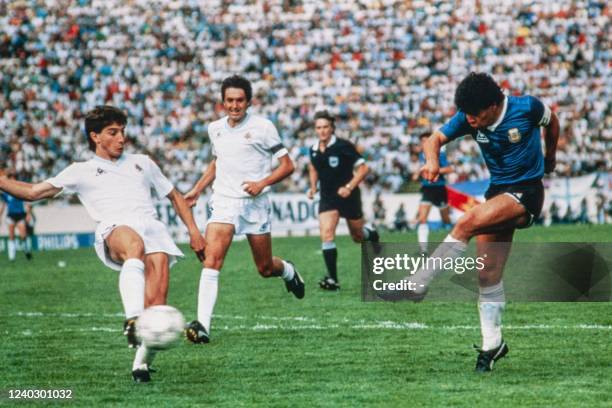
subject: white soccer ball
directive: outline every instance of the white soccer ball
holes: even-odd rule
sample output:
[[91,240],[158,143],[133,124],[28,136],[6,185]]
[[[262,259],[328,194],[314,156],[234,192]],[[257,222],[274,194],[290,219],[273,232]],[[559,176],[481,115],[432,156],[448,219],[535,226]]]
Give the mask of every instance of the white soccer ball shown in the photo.
[[147,308],[136,320],[136,335],[144,345],[153,349],[161,350],[173,347],[181,337],[185,327],[185,320],[181,312],[172,306],[164,305],[158,305]]

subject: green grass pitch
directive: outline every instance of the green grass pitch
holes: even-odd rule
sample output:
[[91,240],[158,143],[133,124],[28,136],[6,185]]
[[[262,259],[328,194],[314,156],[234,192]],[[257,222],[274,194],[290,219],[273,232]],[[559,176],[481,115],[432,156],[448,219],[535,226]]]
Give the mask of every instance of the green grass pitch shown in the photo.
[[[92,249],[35,253],[34,261],[26,262],[21,252],[13,265],[0,258],[0,405],[31,406],[58,405],[58,401],[8,400],[9,389],[72,389],[72,400],[60,403],[67,406],[347,406],[522,406],[612,406],[612,303],[508,303],[504,317],[504,335],[511,352],[497,364],[495,372],[480,376],[473,372],[476,355],[471,344],[481,342],[476,304],[454,302],[394,303],[365,303],[360,300],[360,248],[345,237],[337,238],[342,291],[335,293],[322,292],[315,285],[324,272],[318,237],[273,239],[274,253],[294,261],[307,282],[307,296],[301,301],[287,293],[280,279],[265,280],[257,276],[246,241],[236,242],[230,250],[220,278],[220,290],[213,323],[211,344],[200,346],[183,343],[176,348],[159,354],[154,365],[158,370],[150,384],[133,384],[130,373],[133,355],[120,331],[123,320],[116,273],[102,266]],[[188,320],[194,318],[200,267],[194,255],[190,253],[172,270],[169,303],[182,310]],[[529,242],[612,241],[611,226],[566,226],[546,228],[537,227],[516,233],[515,240]],[[383,235],[383,239],[396,242],[416,241],[415,233]],[[431,241],[443,239],[442,233],[434,233]],[[66,267],[58,267],[58,261],[66,261]]]

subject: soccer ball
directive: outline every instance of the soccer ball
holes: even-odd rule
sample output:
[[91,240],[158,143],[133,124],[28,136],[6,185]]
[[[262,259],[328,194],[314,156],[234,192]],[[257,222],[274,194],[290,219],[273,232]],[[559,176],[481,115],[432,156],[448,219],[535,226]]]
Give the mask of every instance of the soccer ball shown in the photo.
[[164,305],[158,305],[147,308],[136,320],[136,335],[144,345],[150,348],[158,350],[163,350],[173,347],[181,337],[185,326],[185,320],[181,312],[172,306]]

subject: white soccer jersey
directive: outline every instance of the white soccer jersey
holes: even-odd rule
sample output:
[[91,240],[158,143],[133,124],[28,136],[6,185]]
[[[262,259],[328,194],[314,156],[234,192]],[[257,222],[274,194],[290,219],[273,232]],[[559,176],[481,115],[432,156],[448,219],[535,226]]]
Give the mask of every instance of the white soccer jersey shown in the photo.
[[[208,132],[212,143],[213,153],[216,157],[216,177],[212,187],[215,194],[236,198],[252,197],[244,191],[242,186],[245,181],[258,181],[266,177],[271,173],[272,157],[278,158],[289,153],[282,144],[277,130],[271,121],[263,117],[248,113],[246,118],[237,126],[233,128],[229,126],[227,117],[213,122],[209,125]],[[267,192],[270,187],[266,187],[261,193]]]
[[115,162],[103,159],[97,156],[85,162],[73,163],[56,176],[45,181],[56,187],[61,188],[63,193],[76,193],[91,217],[97,222],[135,217],[157,217],[157,213],[153,204],[150,189],[154,188],[159,197],[164,197],[170,193],[174,187],[162,173],[157,165],[147,155],[133,154],[124,154]]

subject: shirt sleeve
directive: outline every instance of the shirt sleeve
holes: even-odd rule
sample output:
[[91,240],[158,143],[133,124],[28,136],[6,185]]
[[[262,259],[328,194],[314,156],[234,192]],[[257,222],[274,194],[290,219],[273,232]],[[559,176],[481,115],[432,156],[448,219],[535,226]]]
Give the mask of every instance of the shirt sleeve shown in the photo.
[[465,135],[473,133],[473,128],[468,124],[465,113],[458,111],[450,120],[438,130],[445,135],[449,140],[453,140]]
[[164,176],[159,167],[156,163],[147,156],[148,168],[148,172],[149,180],[159,197],[166,197],[174,188],[171,182]]
[[531,96],[527,96],[529,103],[529,116],[533,124],[540,127],[549,125],[551,117],[551,112],[550,108],[542,103],[538,98]]
[[288,154],[287,150],[283,145],[280,139],[280,136],[276,128],[272,123],[273,122],[268,122],[268,126],[266,128],[264,138],[264,147],[272,153],[275,158],[279,158],[283,156]]
[[360,166],[360,165],[365,163],[365,159],[359,154],[354,144],[348,141],[347,141],[345,146],[344,151],[345,156],[349,159],[349,161],[353,163],[353,167],[355,167]]
[[54,177],[50,178],[44,181],[50,184],[57,188],[61,188],[62,190],[58,195],[65,193],[68,194],[79,193],[79,181],[80,175],[83,171],[79,171],[77,164],[73,163],[66,168]]

